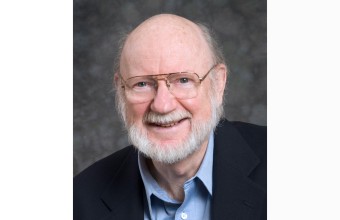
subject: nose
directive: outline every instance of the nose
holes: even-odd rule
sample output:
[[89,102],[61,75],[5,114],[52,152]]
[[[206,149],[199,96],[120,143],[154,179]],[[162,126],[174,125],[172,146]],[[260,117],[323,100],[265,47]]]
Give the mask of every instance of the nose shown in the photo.
[[151,110],[157,113],[164,114],[174,111],[176,108],[177,103],[176,99],[170,92],[165,80],[160,80],[159,82],[158,80],[158,85],[156,93],[154,98],[152,101],[150,106]]

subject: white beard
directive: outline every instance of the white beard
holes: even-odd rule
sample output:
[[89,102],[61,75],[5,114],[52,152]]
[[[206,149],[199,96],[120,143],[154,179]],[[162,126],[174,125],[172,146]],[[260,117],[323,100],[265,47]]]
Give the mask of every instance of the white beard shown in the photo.
[[[208,120],[195,122],[195,121],[191,119],[191,131],[184,141],[177,143],[162,145],[151,141],[148,137],[147,131],[143,128],[139,128],[135,123],[128,127],[128,132],[129,138],[132,144],[142,153],[147,157],[160,162],[170,164],[175,163],[184,159],[198,150],[202,146],[203,142],[207,140],[212,130],[214,129],[218,122],[219,118],[217,115],[217,111],[216,106],[212,106],[212,111],[211,116]],[[178,121],[178,119],[187,117],[192,115],[188,112],[176,112],[170,113],[166,115],[160,115],[156,113],[152,112],[148,112],[145,116],[145,122],[162,123],[166,124],[167,122]]]

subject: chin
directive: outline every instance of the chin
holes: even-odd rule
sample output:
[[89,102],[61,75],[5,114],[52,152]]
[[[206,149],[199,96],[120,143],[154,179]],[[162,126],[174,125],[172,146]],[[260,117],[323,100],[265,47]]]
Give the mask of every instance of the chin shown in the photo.
[[144,129],[140,129],[136,126],[131,126],[129,129],[129,138],[132,143],[142,154],[151,159],[157,161],[168,164],[172,164],[182,160],[186,158],[192,154],[200,148],[204,140],[196,137],[198,136],[191,132],[187,136],[180,139],[162,140],[155,138],[149,138],[146,131]]

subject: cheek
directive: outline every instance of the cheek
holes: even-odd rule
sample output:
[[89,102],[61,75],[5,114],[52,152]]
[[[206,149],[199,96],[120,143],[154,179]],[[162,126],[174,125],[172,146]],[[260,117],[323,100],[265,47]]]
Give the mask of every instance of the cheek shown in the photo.
[[127,103],[126,108],[127,115],[127,119],[130,125],[132,123],[138,123],[136,124],[142,123],[143,116],[144,116],[147,111],[149,107],[149,103],[133,104],[131,104]]
[[184,108],[190,112],[193,116],[193,119],[206,119],[210,117],[211,111],[211,105],[209,95],[207,92],[206,94],[202,94],[193,99],[182,100],[181,104],[182,104]]

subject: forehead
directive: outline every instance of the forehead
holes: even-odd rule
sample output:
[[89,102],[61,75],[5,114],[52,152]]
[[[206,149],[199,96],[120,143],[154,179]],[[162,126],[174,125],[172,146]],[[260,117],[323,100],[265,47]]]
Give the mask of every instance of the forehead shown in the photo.
[[154,22],[143,24],[135,29],[129,36],[123,48],[121,60],[121,70],[122,74],[133,74],[134,71],[141,72],[146,72],[149,74],[156,74],[162,72],[190,71],[189,70],[193,71],[201,65],[204,65],[210,61],[210,50],[198,27],[192,23],[184,21],[174,21],[167,19],[161,19]]

